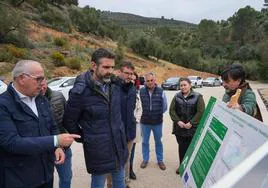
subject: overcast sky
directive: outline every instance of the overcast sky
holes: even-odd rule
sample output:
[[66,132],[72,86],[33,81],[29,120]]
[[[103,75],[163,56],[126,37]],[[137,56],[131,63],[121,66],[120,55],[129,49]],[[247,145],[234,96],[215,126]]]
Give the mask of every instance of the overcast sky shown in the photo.
[[202,19],[225,20],[231,16],[239,9],[249,5],[256,10],[261,10],[263,7],[264,0],[79,0],[79,6],[82,7],[88,5],[97,9],[115,12],[119,12],[130,13],[142,16],[149,17],[155,17],[160,18],[162,15],[166,18],[173,18],[177,20],[180,20],[198,24]]

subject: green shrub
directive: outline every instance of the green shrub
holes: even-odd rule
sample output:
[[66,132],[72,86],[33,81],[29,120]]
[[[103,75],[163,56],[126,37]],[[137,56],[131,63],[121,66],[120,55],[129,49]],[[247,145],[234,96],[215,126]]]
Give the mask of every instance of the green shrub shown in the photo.
[[81,64],[80,59],[76,58],[77,57],[74,57],[67,59],[66,63],[69,68],[79,70],[81,69]]
[[19,48],[11,44],[10,44],[6,46],[7,51],[11,53],[14,57],[19,58],[24,58],[26,53],[26,50],[22,48]]
[[[27,4],[28,3],[35,7],[45,6],[48,6],[46,5],[47,3],[47,2],[43,0],[27,0]],[[43,7],[45,8],[47,7]]]
[[81,52],[79,54],[78,52],[75,56],[81,61],[83,61],[88,62],[90,58],[90,57],[87,53]]
[[[43,35],[43,39],[47,42],[52,42],[53,40],[53,38],[50,34],[46,33]],[[54,40],[55,42],[55,39]]]
[[125,57],[125,53],[124,46],[123,47],[122,43],[119,42],[115,51],[116,57],[115,61],[116,63],[116,68],[122,67],[121,66],[121,62],[124,58]]
[[255,66],[258,65],[259,65],[260,62],[253,60],[249,61],[247,61],[243,63],[243,66],[245,70],[247,79],[253,80],[257,80],[260,79],[259,66]]
[[4,43],[8,44],[10,43],[18,47],[25,48],[32,48],[33,50],[34,46],[32,43],[27,37],[24,32],[25,31],[15,31],[11,33],[6,36],[5,39]]
[[85,51],[85,47],[81,46],[83,45],[75,44],[73,47],[73,48],[77,54]]
[[14,46],[23,47],[32,47],[31,43],[30,42],[26,36],[25,26],[26,20],[25,22],[24,15],[19,11],[9,6],[4,3],[0,3],[0,43],[4,44],[8,44],[10,43],[16,45]]
[[66,38],[64,37],[55,37],[54,40],[54,44],[58,46],[62,46],[60,47],[65,46],[66,46],[68,42]]
[[61,66],[65,66],[65,60],[64,55],[59,52],[56,51],[51,54],[51,58],[53,62],[55,65],[55,66],[60,67]]
[[13,56],[9,51],[8,52],[6,48],[0,48],[0,62],[12,62],[13,60]]
[[2,76],[7,75],[7,72],[9,74],[12,70],[14,66],[13,64],[9,63],[0,63],[0,75],[4,75]]
[[47,10],[41,13],[41,21],[40,19],[41,24],[47,25],[53,28],[63,32],[67,32],[68,33],[72,31],[72,26],[70,18],[68,12],[60,9],[54,6],[48,5]]
[[87,54],[92,55],[94,51],[94,49],[88,46],[86,46],[85,51]]

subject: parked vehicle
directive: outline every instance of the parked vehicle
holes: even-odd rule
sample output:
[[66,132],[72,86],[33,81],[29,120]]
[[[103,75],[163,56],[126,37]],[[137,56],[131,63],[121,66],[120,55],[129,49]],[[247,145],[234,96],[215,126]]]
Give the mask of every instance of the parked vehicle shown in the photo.
[[75,80],[76,77],[56,77],[58,78],[54,78],[48,81],[48,86],[53,90],[62,92],[66,100],[68,99],[69,94],[69,90],[73,87]]
[[202,85],[203,79],[201,77],[197,76],[188,76],[188,77],[191,81],[192,87],[196,87],[194,88],[198,87],[202,88],[203,84]]
[[221,85],[223,85],[223,81],[220,76],[219,78],[218,76],[218,78],[220,81]]
[[179,79],[181,78],[177,77],[173,77],[169,78],[165,81],[162,83],[161,87],[165,90],[179,90],[180,86],[179,88]]
[[203,86],[221,86],[221,82],[219,78],[213,77],[209,77],[202,81]]
[[0,94],[6,91],[7,87],[7,86],[4,82],[0,80]]

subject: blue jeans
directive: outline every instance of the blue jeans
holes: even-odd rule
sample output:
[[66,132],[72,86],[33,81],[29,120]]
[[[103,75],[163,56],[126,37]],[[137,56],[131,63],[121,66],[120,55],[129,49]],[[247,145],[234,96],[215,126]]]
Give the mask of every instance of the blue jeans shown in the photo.
[[71,160],[72,156],[72,152],[70,148],[69,148],[65,150],[65,161],[64,163],[60,165],[56,165],[56,167],[59,177],[59,188],[69,188],[71,187],[72,171],[72,162]]
[[[125,188],[125,171],[123,166],[119,171],[111,173],[112,179],[112,183],[113,187],[118,188]],[[92,174],[91,188],[104,188],[106,179],[107,178],[107,174],[96,175]]]
[[155,144],[155,149],[158,163],[159,162],[163,162],[163,147],[161,139],[162,137],[162,124],[154,125],[141,124],[142,136],[142,148],[143,160],[146,162],[150,161],[149,160],[149,144],[151,129],[153,132]]

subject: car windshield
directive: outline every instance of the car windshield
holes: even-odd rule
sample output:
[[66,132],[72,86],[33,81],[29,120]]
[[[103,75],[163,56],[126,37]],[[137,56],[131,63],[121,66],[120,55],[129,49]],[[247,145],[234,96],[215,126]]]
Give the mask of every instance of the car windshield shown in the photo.
[[198,78],[194,76],[192,76],[187,77],[191,80],[196,80]]
[[170,83],[171,82],[178,82],[179,80],[179,78],[175,77],[173,78],[169,78],[165,81],[168,82]]
[[61,78],[55,78],[48,81],[48,86],[56,86],[62,83],[63,79]]
[[215,80],[215,78],[211,77],[209,77],[205,80]]
[[4,84],[0,79],[0,86],[4,85]]

